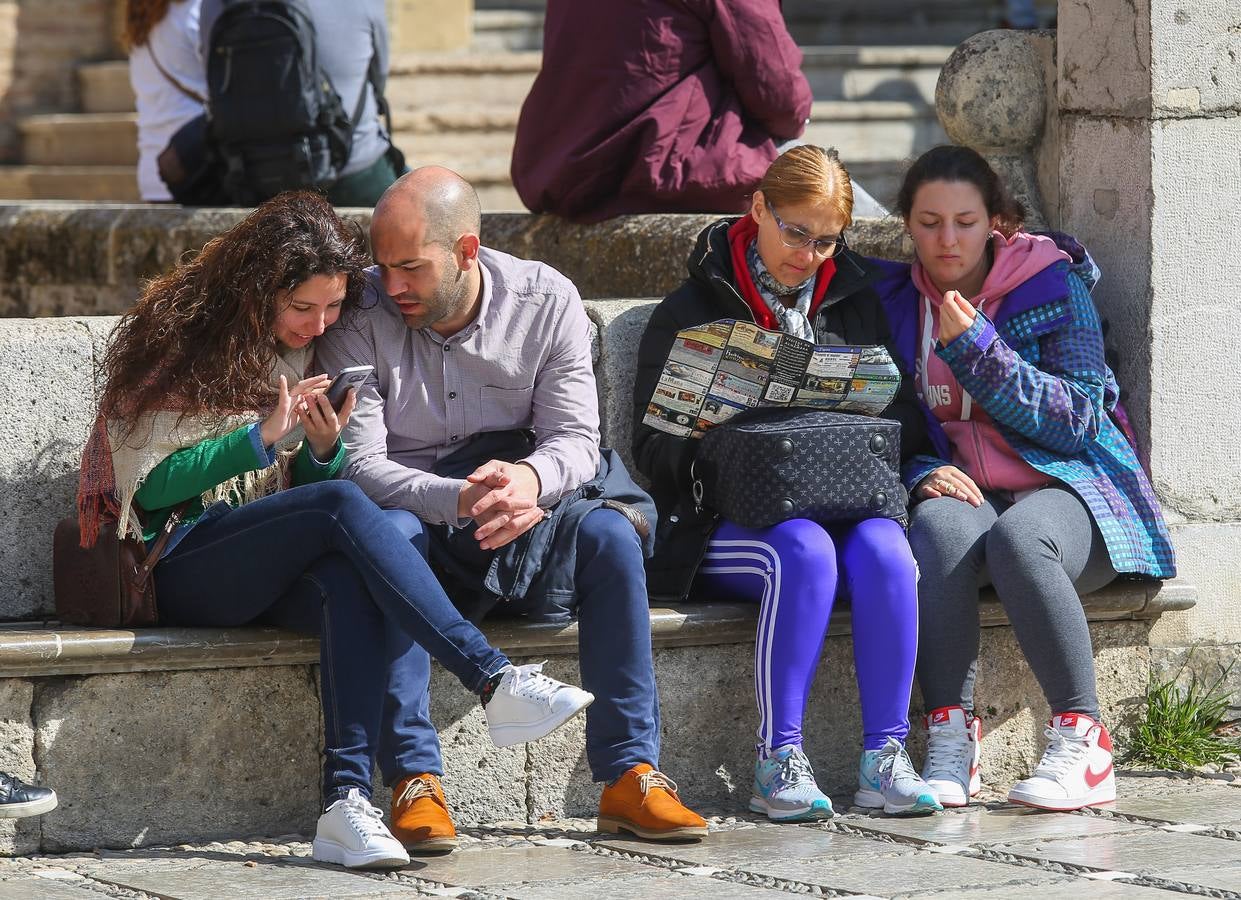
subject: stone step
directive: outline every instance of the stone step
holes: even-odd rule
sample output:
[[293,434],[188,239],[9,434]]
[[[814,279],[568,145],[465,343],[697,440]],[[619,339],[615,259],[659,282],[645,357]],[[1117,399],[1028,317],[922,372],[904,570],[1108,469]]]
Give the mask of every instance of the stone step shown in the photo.
[[835,147],[846,165],[864,162],[884,161],[897,162],[911,159],[929,148],[948,140],[931,106],[917,102],[891,101],[826,101],[815,103],[803,139],[824,146]]
[[[392,61],[387,95],[394,110],[448,110],[499,109],[519,110],[541,66],[541,54],[537,49],[496,47],[480,48],[469,54],[403,54]],[[904,46],[805,46],[803,67],[817,100],[921,100],[932,102],[939,70],[953,48],[947,45],[914,45]],[[105,61],[78,66],[78,77],[82,111],[89,113],[114,113],[134,110],[126,61]]]
[[[895,45],[925,43],[957,44],[972,34],[996,26],[1004,13],[1001,0],[937,0],[933,3],[910,4],[907,0],[800,0],[786,0],[783,5],[784,16],[793,37],[800,45],[861,44]],[[474,48],[479,49],[538,49],[541,45],[543,16],[547,0],[476,0]],[[1037,0],[1042,24],[1047,24],[1056,14],[1056,0]]]
[[134,165],[108,166],[43,166],[7,165],[0,167],[0,198],[7,200],[63,200],[135,203],[140,201]]
[[135,108],[135,99],[129,80],[127,60],[108,60],[81,64],[76,68],[81,111],[88,113],[132,112]]
[[[48,200],[123,203],[141,203],[133,165],[60,165],[50,166],[0,165],[0,201]],[[524,212],[524,207],[511,184],[506,163],[470,172],[467,177],[476,188],[484,209],[499,212]],[[410,157],[416,163],[452,164],[453,160],[447,156]]]
[[934,93],[940,70],[954,49],[951,45],[872,46],[803,46],[803,67],[815,100],[902,100],[934,104]]
[[[487,185],[507,181],[517,117],[516,111],[499,109],[444,113],[421,110],[398,110],[394,115],[395,139],[412,164],[437,163],[476,173]],[[920,101],[823,101],[815,104],[805,139],[837,148],[846,162],[901,161],[945,139],[929,105]],[[135,113],[122,113],[58,114],[28,117],[20,123],[25,164],[34,167],[71,166],[123,166],[137,163]],[[126,194],[111,199],[128,199]]]
[[19,122],[23,161],[32,166],[112,166],[135,165],[137,158],[137,139],[136,114],[132,112],[113,113],[72,113],[29,116]]
[[474,14],[474,31],[470,49],[474,52],[537,51],[542,48],[544,15],[541,10],[527,9],[477,9]]
[[[28,117],[20,122],[24,163],[37,166],[68,165],[133,165],[138,160],[136,114],[132,112],[82,114],[55,114]],[[474,170],[483,164],[507,167],[511,155],[517,117],[515,112],[498,110],[487,114],[446,115],[399,111],[393,117],[397,145],[420,156],[432,155],[438,160],[454,160],[456,167]]]

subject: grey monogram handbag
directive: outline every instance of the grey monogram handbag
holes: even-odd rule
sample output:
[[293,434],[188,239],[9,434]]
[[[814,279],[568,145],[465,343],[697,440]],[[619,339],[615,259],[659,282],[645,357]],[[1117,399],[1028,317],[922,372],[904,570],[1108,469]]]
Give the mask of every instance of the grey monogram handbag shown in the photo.
[[880,516],[907,522],[907,494],[899,478],[900,426],[896,421],[846,413],[780,409],[744,414],[705,432],[692,467],[694,503],[744,527],[763,528],[791,518],[808,518],[822,523],[856,521]]

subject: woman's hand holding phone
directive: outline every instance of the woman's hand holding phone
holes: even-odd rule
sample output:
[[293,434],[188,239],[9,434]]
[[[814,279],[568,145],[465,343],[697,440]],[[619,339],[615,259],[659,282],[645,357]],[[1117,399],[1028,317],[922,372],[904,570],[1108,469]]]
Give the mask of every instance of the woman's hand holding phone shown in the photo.
[[[329,378],[325,375],[314,376],[300,381],[290,389],[286,377],[281,375],[279,379],[278,397],[276,407],[260,426],[260,435],[265,447],[270,447],[291,432],[300,421],[296,408],[308,396],[322,396],[329,383]],[[335,437],[331,443],[334,447]]]
[[339,436],[347,423],[356,401],[356,388],[350,388],[339,411],[334,410],[325,393],[319,392],[303,395],[294,406],[297,419],[303,426],[312,451],[317,460],[325,461],[332,456]]

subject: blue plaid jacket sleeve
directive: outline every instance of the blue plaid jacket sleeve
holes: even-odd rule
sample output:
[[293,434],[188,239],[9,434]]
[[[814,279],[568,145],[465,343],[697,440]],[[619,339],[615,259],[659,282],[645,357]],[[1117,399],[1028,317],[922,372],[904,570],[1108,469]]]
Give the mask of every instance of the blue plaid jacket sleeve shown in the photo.
[[985,315],[979,313],[969,329],[949,344],[936,350],[974,400],[995,420],[1048,450],[1068,455],[1076,454],[1097,437],[1105,417],[1104,395],[1108,372],[1099,318],[1084,282],[1075,274],[1067,274],[1070,296],[1061,303],[1049,304],[1037,311],[1042,320],[1025,323],[1038,342],[1038,365],[1031,364],[1008,345]]

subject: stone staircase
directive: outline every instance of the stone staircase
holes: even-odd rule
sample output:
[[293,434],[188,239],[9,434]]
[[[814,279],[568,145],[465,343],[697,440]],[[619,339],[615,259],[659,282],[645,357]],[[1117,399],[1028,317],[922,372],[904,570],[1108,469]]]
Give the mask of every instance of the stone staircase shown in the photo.
[[[947,0],[956,13],[928,29],[915,22],[898,28],[864,30],[859,23],[870,20],[858,3],[825,13],[822,4],[786,3],[791,25],[804,38],[805,69],[816,99],[806,139],[838,148],[857,179],[883,201],[891,201],[901,166],[912,156],[945,138],[932,109],[934,89],[939,70],[957,39],[990,23],[978,0]],[[397,141],[412,165],[435,163],[450,165],[477,185],[485,209],[522,210],[508,174],[513,138],[520,107],[541,65],[542,3],[525,0],[481,0],[475,15],[475,47],[468,53],[446,55],[405,55],[393,59],[388,89]],[[28,116],[19,122],[23,164],[0,167],[0,198],[137,201],[135,119],[125,60],[83,63],[78,70],[80,112]],[[843,37],[889,38],[885,43],[826,46],[835,29]],[[945,41],[940,44],[915,43],[929,36]]]

